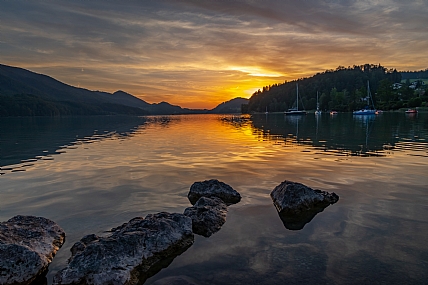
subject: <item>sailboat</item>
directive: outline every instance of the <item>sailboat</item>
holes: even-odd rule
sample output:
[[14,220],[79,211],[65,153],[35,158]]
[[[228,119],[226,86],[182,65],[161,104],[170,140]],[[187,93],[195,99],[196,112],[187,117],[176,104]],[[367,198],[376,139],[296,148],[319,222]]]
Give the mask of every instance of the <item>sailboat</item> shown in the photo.
[[317,108],[315,112],[315,115],[321,115],[321,111],[319,109],[318,91],[317,92]]
[[284,111],[284,114],[287,115],[306,115],[306,111],[302,110],[299,110],[298,105],[299,107],[298,101],[299,103],[299,96],[298,83],[296,83],[296,87],[297,91],[296,92],[296,108],[290,109],[288,111]]
[[363,109],[356,111],[353,112],[354,115],[375,115],[377,111],[376,110],[374,107],[373,99],[372,99],[369,86],[369,81],[367,81],[367,92],[368,100],[371,100],[372,106],[373,107],[372,109],[368,109],[368,105],[365,109]]

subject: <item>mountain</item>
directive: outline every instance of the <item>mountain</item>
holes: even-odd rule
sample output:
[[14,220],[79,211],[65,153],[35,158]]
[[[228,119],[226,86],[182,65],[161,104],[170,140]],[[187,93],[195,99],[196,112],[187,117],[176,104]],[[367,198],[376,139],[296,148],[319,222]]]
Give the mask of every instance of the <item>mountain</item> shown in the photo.
[[0,116],[47,116],[70,115],[103,115],[107,114],[152,115],[186,114],[223,113],[241,113],[241,105],[248,104],[248,99],[240,98],[236,98],[220,104],[212,110],[202,109],[191,109],[185,108],[165,102],[155,103],[151,104],[132,95],[121,90],[111,93],[99,91],[92,91],[87,89],[75,87],[64,83],[46,75],[35,73],[25,69],[0,64]]
[[220,103],[217,107],[207,112],[212,113],[218,113],[222,114],[231,113],[241,113],[241,106],[244,104],[248,104],[249,100],[250,99],[240,98],[242,97],[238,97],[233,99],[226,102]]
[[20,68],[3,65],[0,64],[0,116],[29,115],[87,115],[110,114],[122,114],[145,115],[150,113],[144,109],[148,103],[133,96],[125,93],[111,94],[106,92],[92,91],[86,89],[74,87],[63,83],[48,76],[36,73]]
[[50,116],[61,115],[85,115],[118,114],[144,115],[153,114],[181,114],[206,112],[206,110],[192,110],[172,105],[166,102],[151,104],[144,101],[130,94],[120,90],[113,93],[98,91],[93,91],[68,85],[48,76],[36,73],[20,68],[0,64],[0,116],[21,116],[46,115]]

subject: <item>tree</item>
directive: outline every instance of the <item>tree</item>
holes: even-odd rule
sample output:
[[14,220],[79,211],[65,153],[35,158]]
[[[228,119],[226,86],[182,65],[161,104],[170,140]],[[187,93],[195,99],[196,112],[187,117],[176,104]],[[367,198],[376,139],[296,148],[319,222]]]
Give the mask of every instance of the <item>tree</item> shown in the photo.
[[377,91],[378,98],[383,102],[389,102],[392,98],[393,89],[392,88],[392,82],[388,79],[384,79],[379,82],[379,87]]

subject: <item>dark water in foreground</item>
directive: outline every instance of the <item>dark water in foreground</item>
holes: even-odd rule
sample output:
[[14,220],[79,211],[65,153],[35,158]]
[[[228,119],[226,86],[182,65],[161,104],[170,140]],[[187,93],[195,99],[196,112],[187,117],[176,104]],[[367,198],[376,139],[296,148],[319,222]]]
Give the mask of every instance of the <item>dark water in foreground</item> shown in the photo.
[[[17,214],[43,216],[60,224],[67,233],[66,241],[51,265],[47,278],[50,284],[53,275],[66,264],[70,247],[84,235],[93,233],[100,234],[135,217],[162,211],[182,213],[190,205],[186,195],[193,182],[216,178],[228,184],[241,193],[243,201],[230,207],[226,223],[221,230],[209,238],[196,236],[194,245],[144,284],[152,284],[173,276],[184,276],[198,284],[428,284],[428,113],[410,117],[402,113],[386,113],[375,117],[355,117],[350,114],[324,115],[318,118],[311,114],[301,118],[292,118],[281,115],[238,116],[202,115],[146,117],[7,118],[0,121],[0,220],[4,221]],[[338,193],[340,200],[317,215],[302,230],[292,231],[285,228],[268,195],[283,180],[299,181],[311,187]]]

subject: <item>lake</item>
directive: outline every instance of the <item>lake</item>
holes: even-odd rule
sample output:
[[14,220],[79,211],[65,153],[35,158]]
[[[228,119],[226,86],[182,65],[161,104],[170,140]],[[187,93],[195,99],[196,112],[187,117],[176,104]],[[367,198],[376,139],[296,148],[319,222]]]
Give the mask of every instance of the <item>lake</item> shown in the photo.
[[[387,113],[375,116],[354,116],[350,114],[292,117],[281,114],[242,115],[192,115],[136,117],[109,116],[49,118],[2,118],[0,122],[0,220],[5,221],[18,214],[42,216],[57,222],[67,233],[66,241],[50,266],[46,283],[51,284],[53,274],[65,266],[72,245],[85,235],[94,233],[99,235],[135,217],[163,211],[181,213],[191,205],[186,196],[190,187],[196,181],[217,179],[230,185],[242,195],[241,202],[229,207],[227,219],[221,230],[208,238],[197,236],[193,245],[145,283],[152,284],[171,276],[184,276],[198,284],[428,284],[428,114]],[[300,230],[289,230],[284,226],[269,196],[270,192],[284,180],[299,182],[311,187],[339,194],[339,201],[318,214]]]

